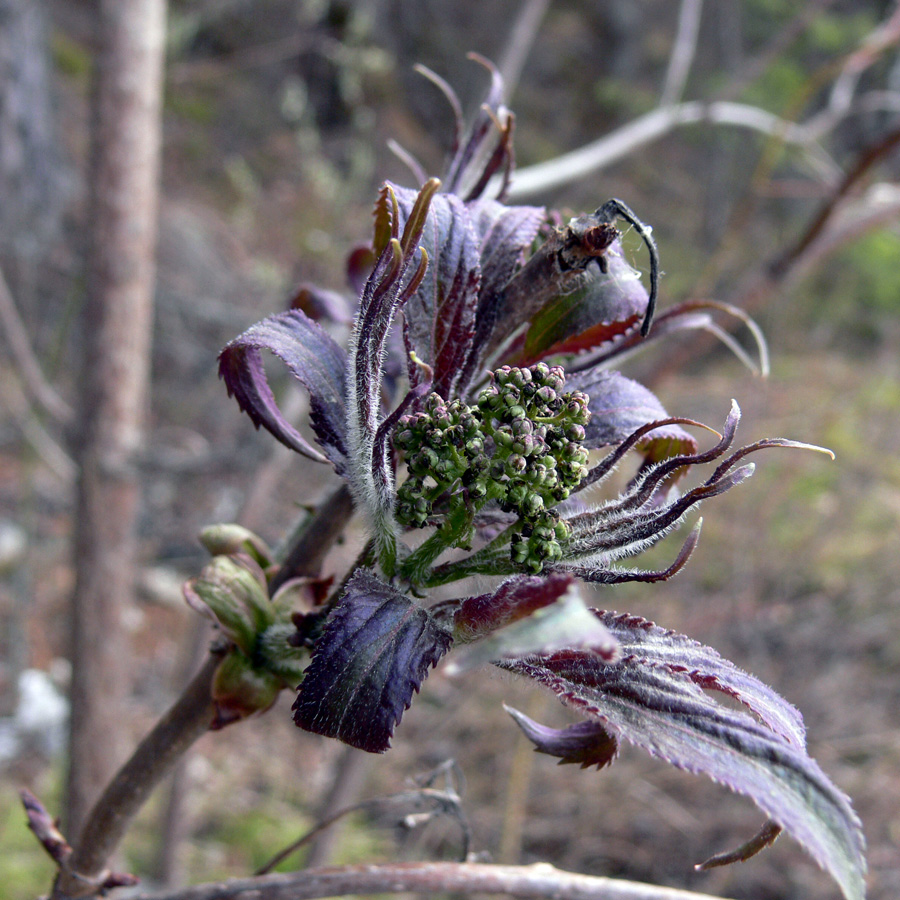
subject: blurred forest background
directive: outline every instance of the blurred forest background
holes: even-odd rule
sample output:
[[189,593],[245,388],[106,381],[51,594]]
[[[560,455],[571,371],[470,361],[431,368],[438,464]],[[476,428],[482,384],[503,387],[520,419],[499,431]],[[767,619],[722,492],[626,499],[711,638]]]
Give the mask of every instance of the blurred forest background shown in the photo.
[[[768,335],[773,371],[763,381],[720,347],[688,336],[655,343],[626,365],[627,374],[649,381],[670,413],[719,424],[735,396],[743,408],[742,441],[775,435],[829,446],[838,459],[784,452],[765,455],[750,483],[708,506],[700,545],[688,568],[669,584],[598,590],[594,605],[639,613],[702,641],[768,682],[803,711],[812,754],[854,801],[868,838],[872,900],[900,897],[900,314],[900,24],[895,4],[873,0],[717,0],[708,4],[613,0],[170,0],[167,38],[161,199],[149,431],[141,459],[140,590],[125,610],[129,704],[120,726],[129,745],[165,710],[210,638],[181,600],[180,583],[205,563],[196,535],[206,523],[238,520],[276,543],[302,507],[327,494],[329,473],[279,449],[242,416],[215,376],[220,346],[251,323],[285,306],[302,281],[343,291],[345,252],[370,236],[372,201],[383,178],[411,183],[408,171],[386,145],[392,137],[438,175],[452,136],[451,109],[412,65],[424,63],[453,85],[470,111],[486,89],[487,74],[464,56],[472,50],[498,62],[510,78],[519,166],[524,169],[626,128],[681,100],[752,106],[754,128],[697,120],[629,146],[599,170],[521,198],[577,213],[619,196],[653,227],[663,266],[661,304],[706,297],[747,307]],[[751,835],[763,821],[753,804],[626,748],[611,770],[583,772],[534,755],[500,705],[504,701],[545,722],[568,721],[552,699],[535,696],[504,675],[478,671],[451,680],[438,669],[399,729],[391,753],[373,759],[293,728],[286,696],[264,718],[204,737],[170,786],[156,795],[126,843],[122,867],[141,875],[147,887],[247,874],[331,809],[397,791],[451,757],[460,766],[474,849],[499,862],[534,862],[757,900],[837,897],[837,889],[788,838],[748,864],[699,874],[691,866]],[[95,52],[94,4],[80,0],[0,0],[0,261],[14,310],[4,301],[5,338],[18,319],[60,410],[76,405],[83,318],[90,69]],[[26,828],[16,790],[26,784],[55,810],[64,784],[63,725],[49,683],[65,691],[75,477],[71,423],[34,395],[34,381],[4,340],[0,368],[0,883],[22,899],[48,889],[53,867]],[[359,812],[309,849],[307,861],[453,857],[460,849],[459,826],[449,818],[406,833],[389,805]],[[2,140],[14,78],[33,124],[18,156]],[[18,69],[11,28],[23,24],[33,51]],[[695,41],[678,24],[686,10],[701,13]],[[531,40],[521,14],[527,8],[543,16]],[[22,723],[24,709],[47,709],[46,720]],[[678,34],[690,68],[679,71]]]

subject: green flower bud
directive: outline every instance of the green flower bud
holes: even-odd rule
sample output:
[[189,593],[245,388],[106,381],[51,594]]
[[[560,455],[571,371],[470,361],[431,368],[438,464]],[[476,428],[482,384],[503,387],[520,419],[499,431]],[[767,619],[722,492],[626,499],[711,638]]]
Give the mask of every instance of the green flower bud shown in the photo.
[[523,471],[526,467],[526,461],[524,457],[518,454],[514,453],[507,459],[507,473],[511,476]]

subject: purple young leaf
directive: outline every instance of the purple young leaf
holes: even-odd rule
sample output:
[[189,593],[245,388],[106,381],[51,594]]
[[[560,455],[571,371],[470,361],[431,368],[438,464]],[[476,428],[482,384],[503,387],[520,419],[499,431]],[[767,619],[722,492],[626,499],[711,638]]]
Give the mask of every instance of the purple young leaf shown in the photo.
[[632,655],[663,663],[675,671],[684,672],[702,688],[721,692],[737,700],[746,706],[770,729],[799,748],[805,747],[805,727],[799,711],[767,685],[720,656],[715,650],[674,631],[667,630],[641,617],[611,612],[597,612],[598,617],[620,643],[623,656]]
[[349,325],[352,321],[352,313],[351,304],[343,294],[303,282],[296,290],[290,302],[290,308],[299,310],[315,321],[326,321],[341,325]]
[[[601,722],[621,737],[677,767],[706,775],[734,790],[750,797],[769,817],[793,836],[839,883],[847,900],[862,900],[864,893],[864,843],[858,819],[845,795],[836,788],[796,740],[801,737],[792,708],[745,673],[724,663],[713,651],[636,619],[618,618],[619,634],[632,645],[618,661],[607,665],[590,653],[574,650],[501,662],[499,666],[532,678],[554,692],[566,704]],[[748,713],[720,706],[703,688],[712,686],[742,700],[779,728],[771,731]],[[600,618],[617,628],[617,616],[597,613]]]
[[528,616],[537,610],[556,602],[567,592],[575,580],[570,574],[557,572],[544,576],[517,575],[505,580],[494,592],[466,598],[454,615],[454,632],[457,641],[465,643],[485,636],[496,630]]
[[[475,319],[481,276],[479,241],[465,206],[456,196],[439,194],[433,198],[419,243],[428,254],[429,264],[421,283],[404,307],[408,348],[433,369],[432,389],[445,398],[457,394],[457,383],[475,331]],[[405,221],[414,205],[416,193],[395,186],[401,221]]]
[[[461,388],[466,389],[473,378],[481,373],[486,364],[490,349],[494,346],[493,336],[497,325],[498,311],[504,288],[522,264],[526,255],[530,250],[545,217],[545,210],[539,207],[519,206],[506,206],[493,200],[480,200],[467,206],[480,242],[482,279],[475,322],[475,329],[465,369],[460,381]],[[509,335],[501,333],[500,340]]]
[[522,263],[526,254],[530,249],[545,218],[545,208],[529,206],[508,206],[493,200],[479,200],[468,205],[469,213],[480,243],[482,282],[481,294],[485,303],[489,303],[499,293]]
[[[589,369],[567,374],[566,390],[577,390],[588,394],[591,418],[586,428],[585,446],[594,449],[618,443],[626,439],[639,428],[655,421],[666,419],[668,415],[660,402],[649,389],[615,371]],[[696,452],[697,440],[677,424],[668,424],[655,429],[640,440],[637,445],[652,462],[672,456]]]
[[575,763],[585,768],[596,765],[598,769],[612,764],[618,753],[618,741],[615,735],[598,721],[586,721],[574,724],[563,729],[557,729],[539,724],[521,712],[504,704],[505,709],[519,726],[525,735],[535,746],[535,751],[560,758],[559,764]]
[[472,52],[469,57],[485,66],[491,74],[491,85],[487,96],[481,105],[465,137],[461,142],[449,166],[444,180],[446,191],[460,196],[466,203],[479,198],[495,174],[502,173],[502,180],[498,197],[503,194],[507,186],[513,165],[512,144],[513,115],[503,104],[504,89],[502,79],[497,69],[487,60]]
[[620,243],[617,239],[605,252],[606,273],[601,272],[598,266],[589,266],[579,276],[570,289],[551,300],[532,319],[525,335],[520,364],[527,365],[554,354],[575,353],[592,350],[640,325],[645,315],[649,297],[638,273],[625,261]]
[[312,661],[306,672],[293,707],[295,723],[303,729],[329,737],[335,737],[352,746],[371,752],[382,752],[389,748],[393,731],[427,674],[448,649],[452,639],[449,633],[438,626],[426,610],[366,570],[357,570],[348,583],[342,598],[329,617],[324,633],[317,641]]
[[[263,319],[225,346],[219,357],[219,375],[224,379],[229,395],[234,396],[242,410],[248,414],[256,427],[263,426],[285,445],[316,461],[329,461],[341,472],[346,466],[345,400],[346,352],[315,322],[298,309]],[[291,372],[310,391],[311,423],[324,455],[314,448],[281,414],[267,380],[262,357],[262,350],[269,351],[284,362]]]

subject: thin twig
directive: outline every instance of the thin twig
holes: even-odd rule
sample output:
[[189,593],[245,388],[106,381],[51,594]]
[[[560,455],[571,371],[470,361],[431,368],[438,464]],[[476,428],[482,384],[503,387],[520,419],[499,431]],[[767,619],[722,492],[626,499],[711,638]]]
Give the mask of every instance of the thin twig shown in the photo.
[[668,106],[679,101],[683,95],[692,64],[695,56],[703,4],[703,0],[682,0],[679,12],[678,25],[660,99],[660,106]]
[[439,815],[449,815],[459,823],[463,838],[462,859],[467,858],[471,834],[469,825],[461,806],[460,797],[453,792],[429,788],[420,788],[415,790],[401,792],[358,802],[343,808],[317,823],[314,827],[280,851],[255,872],[257,876],[266,875],[323,831],[327,829],[349,814],[392,806],[405,807],[414,811],[403,816],[404,820],[412,819],[416,824]]
[[201,885],[163,894],[140,894],[135,900],[280,900],[306,900],[344,895],[417,892],[430,896],[447,893],[470,894],[498,894],[518,898],[552,898],[556,900],[722,900],[705,894],[615,879],[565,872],[545,863],[522,866],[510,866],[473,863],[424,862],[420,863],[394,863],[326,868]]
[[786,120],[753,105],[722,101],[711,102],[690,101],[656,109],[636,118],[598,140],[548,161],[516,170],[507,195],[513,200],[571,183],[601,170],[668,134],[678,127],[702,123],[725,125],[750,129],[777,138],[784,143],[802,150],[814,167],[824,175],[831,173],[831,163],[821,152],[805,127]]
[[[316,811],[316,820],[323,820],[328,817],[336,810],[350,806],[359,800],[365,783],[367,773],[374,759],[373,755],[349,746],[342,746],[336,757],[330,774],[331,783],[323,795],[322,800]],[[340,846],[346,824],[339,822],[326,830],[320,832],[311,840],[304,862],[304,868],[320,867],[333,864],[335,853]]]
[[514,93],[524,65],[539,32],[540,26],[549,6],[549,0],[528,0],[521,6],[513,24],[507,43],[500,58],[498,69],[503,80],[505,99],[508,102]]
[[0,269],[0,325],[5,334],[12,358],[17,368],[24,392],[31,400],[39,405],[55,419],[62,424],[69,424],[75,415],[72,409],[60,396],[52,385],[46,380],[2,271]]

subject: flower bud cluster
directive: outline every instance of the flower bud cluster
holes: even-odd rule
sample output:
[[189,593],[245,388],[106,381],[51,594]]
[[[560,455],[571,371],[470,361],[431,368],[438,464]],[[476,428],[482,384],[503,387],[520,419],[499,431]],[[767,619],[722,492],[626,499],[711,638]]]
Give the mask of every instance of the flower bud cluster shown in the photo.
[[[405,526],[423,527],[431,516],[434,502],[466,480],[472,480],[468,473],[483,470],[487,467],[479,415],[458,399],[445,401],[435,392],[426,398],[424,411],[401,417],[394,435],[394,445],[404,456],[409,476],[398,491],[397,519]],[[485,495],[473,483],[469,488],[469,497],[476,502]]]
[[444,516],[456,503],[464,503],[472,514],[493,498],[505,511],[515,513],[522,522],[521,532],[516,534],[511,545],[511,557],[518,566],[539,573],[545,562],[558,558],[569,529],[551,507],[567,498],[587,473],[588,453],[582,445],[590,415],[587,396],[579,391],[564,393],[565,376],[562,368],[541,363],[529,368],[504,366],[491,374],[491,384],[481,392],[473,408],[458,400],[446,401],[436,394],[429,395],[422,411],[400,418],[393,442],[404,457],[410,476],[398,491],[397,517],[403,525],[423,527],[438,511]]

